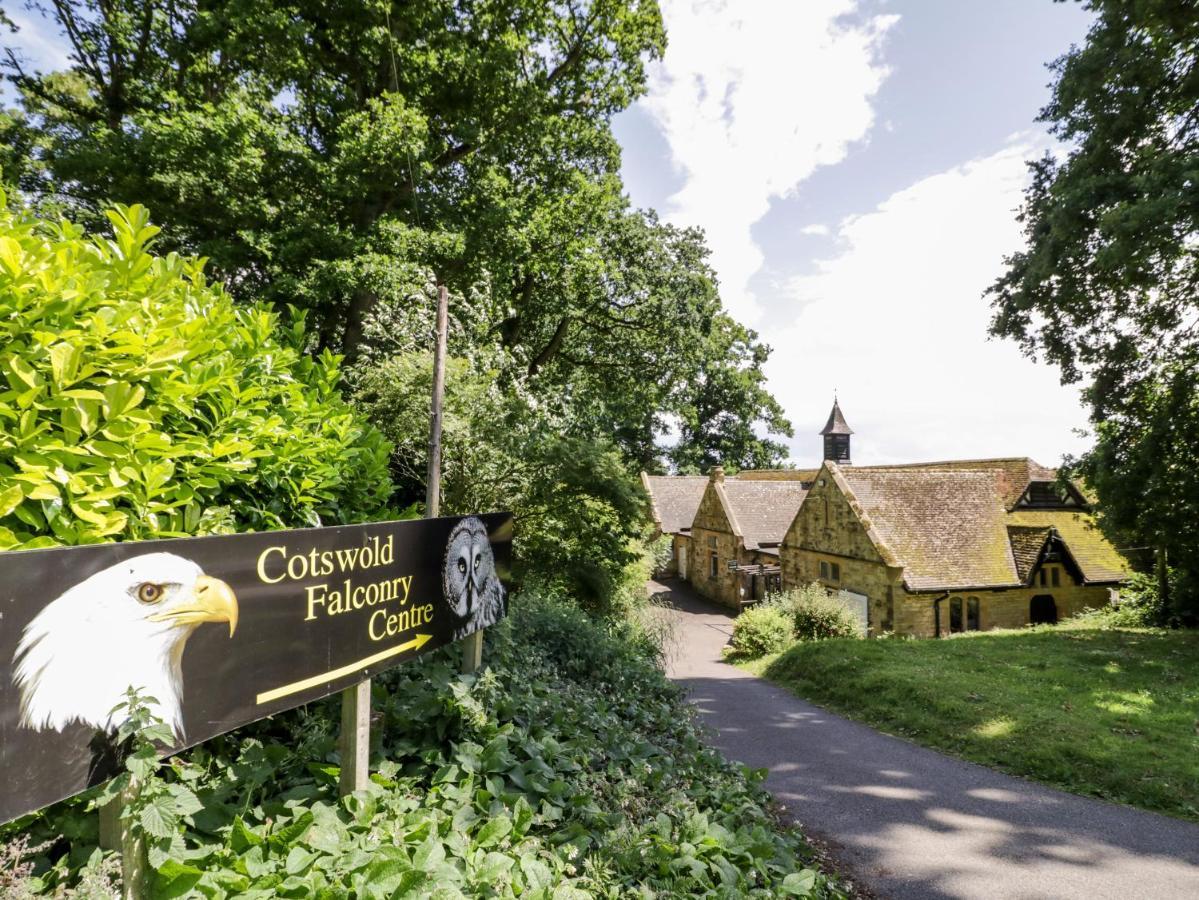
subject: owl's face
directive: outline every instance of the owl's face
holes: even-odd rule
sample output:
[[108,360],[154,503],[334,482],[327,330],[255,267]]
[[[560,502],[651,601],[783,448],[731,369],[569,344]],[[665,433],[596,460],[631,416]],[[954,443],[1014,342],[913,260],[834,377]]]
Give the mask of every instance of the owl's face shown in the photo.
[[485,596],[496,576],[494,558],[485,526],[479,519],[473,517],[464,520],[453,529],[448,542],[443,582],[445,599],[457,617],[467,619],[471,617],[480,598]]

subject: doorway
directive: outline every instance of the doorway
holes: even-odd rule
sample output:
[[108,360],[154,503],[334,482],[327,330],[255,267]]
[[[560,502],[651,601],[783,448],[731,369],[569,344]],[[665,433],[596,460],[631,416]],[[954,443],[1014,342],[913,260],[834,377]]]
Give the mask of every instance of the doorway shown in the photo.
[[1052,595],[1037,595],[1032,598],[1030,602],[1029,620],[1031,624],[1056,624],[1058,620],[1056,605]]

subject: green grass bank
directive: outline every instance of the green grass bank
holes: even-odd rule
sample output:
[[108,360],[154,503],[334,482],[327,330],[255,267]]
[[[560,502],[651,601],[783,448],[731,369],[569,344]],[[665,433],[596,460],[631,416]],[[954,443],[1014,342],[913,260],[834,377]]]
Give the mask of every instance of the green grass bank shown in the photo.
[[784,652],[743,663],[744,667],[790,689],[799,696],[903,738],[1016,775],[1031,778],[1065,790],[1199,821],[1199,633],[1150,629],[1103,629],[1072,624],[1019,630],[978,633],[941,640],[833,640],[797,643]]

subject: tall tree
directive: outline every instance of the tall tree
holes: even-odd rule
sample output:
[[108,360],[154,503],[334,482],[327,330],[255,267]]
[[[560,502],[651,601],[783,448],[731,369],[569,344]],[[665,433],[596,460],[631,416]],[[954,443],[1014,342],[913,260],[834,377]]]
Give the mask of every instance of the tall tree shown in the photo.
[[1107,525],[1128,540],[1155,545],[1181,572],[1176,611],[1195,618],[1199,610],[1199,443],[1186,439],[1196,431],[1196,373],[1199,363],[1199,18],[1193,4],[1166,0],[1090,0],[1085,5],[1098,15],[1084,45],[1056,60],[1052,100],[1040,115],[1069,149],[1062,160],[1049,155],[1032,165],[1032,179],[1021,214],[1027,247],[1008,258],[1006,271],[990,289],[995,311],[991,332],[1018,340],[1029,354],[1040,354],[1060,366],[1065,382],[1085,380],[1098,444],[1077,466],[1097,489]]

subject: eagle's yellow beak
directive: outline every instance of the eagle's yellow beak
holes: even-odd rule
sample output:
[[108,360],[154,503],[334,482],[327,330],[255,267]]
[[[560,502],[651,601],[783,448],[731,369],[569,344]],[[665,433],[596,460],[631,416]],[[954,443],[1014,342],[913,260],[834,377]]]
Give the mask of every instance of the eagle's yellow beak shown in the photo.
[[238,620],[238,606],[236,597],[231,587],[223,581],[206,575],[202,575],[197,578],[193,593],[193,602],[149,617],[151,621],[169,621],[181,624],[196,624],[204,622],[228,622],[230,638],[234,634]]

